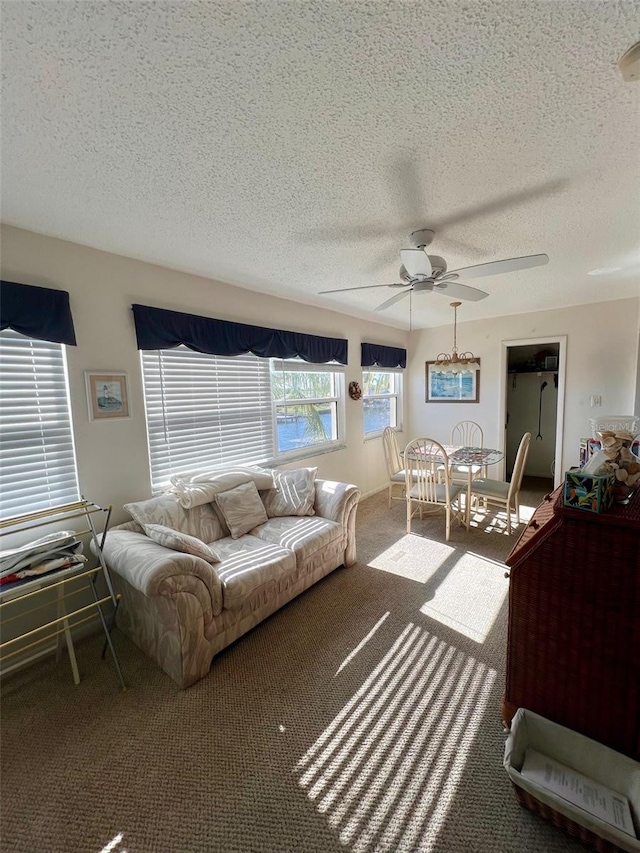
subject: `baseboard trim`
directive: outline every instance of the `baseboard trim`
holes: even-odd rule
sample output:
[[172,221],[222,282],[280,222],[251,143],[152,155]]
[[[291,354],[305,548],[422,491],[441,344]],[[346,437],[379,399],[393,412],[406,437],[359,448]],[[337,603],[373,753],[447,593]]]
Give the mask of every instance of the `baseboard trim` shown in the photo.
[[368,498],[372,496],[388,489],[388,484],[384,484],[386,485],[381,486],[362,494],[360,500]]

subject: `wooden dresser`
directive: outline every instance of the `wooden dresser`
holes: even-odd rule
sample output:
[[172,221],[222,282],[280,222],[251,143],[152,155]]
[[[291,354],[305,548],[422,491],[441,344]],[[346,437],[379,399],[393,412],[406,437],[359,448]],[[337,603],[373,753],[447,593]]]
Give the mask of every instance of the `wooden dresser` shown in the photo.
[[640,761],[640,490],[636,490],[628,505],[617,505],[600,515],[562,507],[562,486],[544,499],[506,560],[510,573],[508,641],[503,718],[508,724],[518,707],[525,707]]

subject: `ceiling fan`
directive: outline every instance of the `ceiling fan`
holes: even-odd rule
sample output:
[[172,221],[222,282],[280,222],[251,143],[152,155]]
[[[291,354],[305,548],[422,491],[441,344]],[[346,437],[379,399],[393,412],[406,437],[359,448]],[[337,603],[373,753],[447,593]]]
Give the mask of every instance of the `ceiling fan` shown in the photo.
[[489,294],[477,288],[466,285],[459,281],[460,277],[469,278],[476,278],[513,272],[547,264],[549,260],[547,254],[539,254],[500,260],[459,269],[448,272],[446,261],[439,256],[427,254],[425,250],[434,239],[435,232],[427,228],[412,232],[410,238],[411,248],[401,250],[400,282],[395,283],[329,290],[319,292],[323,294],[339,293],[380,287],[402,288],[401,292],[394,295],[373,310],[378,311],[384,310],[412,293],[428,291],[462,300],[477,301],[486,298]]

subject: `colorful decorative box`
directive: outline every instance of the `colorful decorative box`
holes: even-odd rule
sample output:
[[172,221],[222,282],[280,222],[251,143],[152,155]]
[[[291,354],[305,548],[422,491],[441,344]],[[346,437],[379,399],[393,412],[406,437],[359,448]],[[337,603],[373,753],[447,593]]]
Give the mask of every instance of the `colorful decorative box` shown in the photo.
[[596,475],[584,474],[579,468],[565,472],[564,497],[564,506],[599,513],[605,511],[610,508],[613,502],[613,491],[615,483],[615,474]]

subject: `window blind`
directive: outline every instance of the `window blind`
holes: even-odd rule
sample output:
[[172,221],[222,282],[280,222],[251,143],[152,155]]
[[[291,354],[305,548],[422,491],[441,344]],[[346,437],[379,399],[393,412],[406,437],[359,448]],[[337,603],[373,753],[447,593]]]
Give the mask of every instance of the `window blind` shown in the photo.
[[155,492],[167,487],[171,474],[210,469],[233,463],[263,463],[273,457],[273,417],[271,399],[269,361],[251,354],[229,357],[199,353],[182,346],[171,350],[142,351],[142,360],[152,483]]
[[77,500],[79,495],[66,374],[64,347],[60,344],[31,339],[7,328],[0,333],[0,518],[5,518],[29,511],[44,509]]

